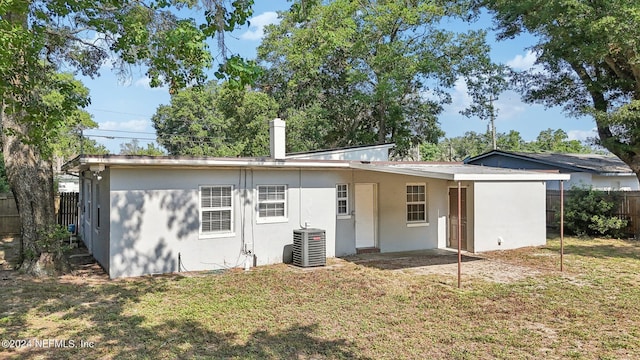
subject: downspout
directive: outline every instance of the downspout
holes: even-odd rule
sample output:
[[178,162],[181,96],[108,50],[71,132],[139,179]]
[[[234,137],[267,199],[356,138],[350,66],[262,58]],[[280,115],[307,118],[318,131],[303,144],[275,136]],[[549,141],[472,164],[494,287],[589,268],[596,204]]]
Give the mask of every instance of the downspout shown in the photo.
[[[243,169],[245,170],[240,170],[239,189],[242,188],[242,196],[240,197],[241,205],[241,228],[240,232],[241,240],[241,253],[245,256],[244,267],[244,271],[249,271],[254,264],[254,240],[252,234],[251,249],[248,249],[246,238],[246,204],[251,202],[245,201],[248,199],[247,182],[247,169]],[[252,221],[251,226],[253,231],[253,216],[251,217]],[[243,174],[244,176],[244,182],[243,179]]]
[[458,180],[457,187],[457,238],[458,242],[457,246],[458,256],[457,280],[458,288],[461,288],[461,238],[462,234],[461,221],[461,184]]
[[310,224],[309,224],[305,221],[303,225],[302,218],[302,190],[302,170],[303,169],[299,168],[299,225],[301,229],[306,229],[308,228]]
[[560,269],[563,273],[563,268],[564,246],[564,181],[560,179]]
[[[251,217],[251,251],[253,255],[252,260],[253,265],[256,266],[257,260],[255,253],[255,233],[254,233],[256,217],[255,216],[256,213],[255,204],[252,200],[247,202],[251,207],[250,211]],[[251,193],[250,199],[254,199],[253,195],[255,195],[254,190],[253,192],[254,186],[254,174],[253,169],[250,169],[251,178],[250,195]],[[245,190],[246,188],[246,171],[245,174]],[[243,208],[244,210],[244,205]]]

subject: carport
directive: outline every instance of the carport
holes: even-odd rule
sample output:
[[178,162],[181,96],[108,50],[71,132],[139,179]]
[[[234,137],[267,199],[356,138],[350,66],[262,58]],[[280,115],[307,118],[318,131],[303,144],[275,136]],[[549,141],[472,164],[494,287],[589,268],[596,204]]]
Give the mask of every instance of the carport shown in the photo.
[[570,179],[570,175],[548,172],[527,171],[450,163],[416,163],[386,162],[384,163],[351,163],[351,167],[356,169],[426,178],[443,180],[447,181],[446,192],[432,193],[431,197],[446,197],[447,208],[442,210],[435,225],[446,238],[445,248],[454,249],[458,252],[458,264],[462,260],[461,252],[465,250],[474,253],[488,251],[512,249],[530,246],[540,246],[546,244],[546,181],[554,180],[562,182]]

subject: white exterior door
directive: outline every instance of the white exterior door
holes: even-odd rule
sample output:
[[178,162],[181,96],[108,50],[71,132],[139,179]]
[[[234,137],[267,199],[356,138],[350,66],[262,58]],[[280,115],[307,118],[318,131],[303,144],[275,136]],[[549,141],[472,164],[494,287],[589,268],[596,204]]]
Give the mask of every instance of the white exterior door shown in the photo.
[[372,248],[376,246],[376,213],[377,209],[375,200],[376,198],[376,189],[375,184],[355,184],[355,224],[356,248]]

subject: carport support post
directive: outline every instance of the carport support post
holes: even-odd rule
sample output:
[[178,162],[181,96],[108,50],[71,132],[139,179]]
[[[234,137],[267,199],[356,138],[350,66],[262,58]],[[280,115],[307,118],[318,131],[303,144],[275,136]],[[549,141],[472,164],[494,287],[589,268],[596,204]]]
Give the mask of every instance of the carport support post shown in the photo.
[[461,238],[462,234],[461,225],[461,186],[460,181],[458,181],[457,194],[457,229],[458,265],[458,288],[461,288]]
[[563,180],[560,180],[560,267],[561,273],[563,270],[563,266],[564,246],[564,193]]

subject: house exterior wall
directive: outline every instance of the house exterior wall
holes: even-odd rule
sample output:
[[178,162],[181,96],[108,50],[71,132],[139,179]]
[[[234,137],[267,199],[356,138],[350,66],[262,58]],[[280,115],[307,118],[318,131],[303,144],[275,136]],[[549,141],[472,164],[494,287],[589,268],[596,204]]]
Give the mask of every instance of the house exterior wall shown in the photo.
[[[640,190],[640,186],[635,175],[602,175],[578,172],[570,173],[571,177],[570,181],[565,181],[564,187],[565,191],[573,187],[592,188],[595,190],[608,191],[636,191]],[[547,190],[560,190],[560,181],[547,181]]]
[[[377,187],[378,210],[377,215],[377,245],[381,252],[391,252],[438,248],[440,244],[444,244],[446,232],[439,231],[438,225],[446,221],[448,203],[447,196],[447,181],[420,177],[365,171],[354,171],[352,183],[375,183]],[[406,218],[406,211],[407,202],[406,187],[407,183],[426,183],[427,199],[427,210],[428,222],[423,224],[408,224]],[[349,225],[353,230],[355,219],[351,219]],[[355,253],[355,243],[353,248],[349,249],[351,253]]]
[[[285,170],[167,169],[116,169],[111,170],[110,213],[110,265],[109,274],[112,278],[189,270],[193,271],[242,266],[245,260],[243,248],[252,250],[255,265],[262,265],[282,262],[291,250],[293,230],[298,229],[306,222],[312,227],[326,230],[327,257],[335,256],[336,236],[335,184],[342,181],[340,171]],[[200,205],[199,191],[201,185],[233,185],[233,230],[230,234],[207,236],[200,235]],[[257,189],[258,185],[287,185],[287,221],[262,223],[257,220]]]
[[597,190],[610,191],[614,191],[618,190],[625,191],[636,191],[640,190],[640,185],[637,178],[633,173],[629,175],[621,175],[611,176],[597,175],[593,175],[592,180],[592,184],[593,188]]
[[110,267],[110,259],[109,255],[110,251],[109,234],[110,225],[109,216],[109,205],[110,174],[109,169],[100,172],[100,180],[93,172],[85,171],[80,178],[81,193],[79,214],[80,232],[81,237],[88,249],[101,266],[108,272]]
[[473,252],[479,252],[506,249],[513,249],[528,246],[538,246],[546,244],[546,230],[545,197],[546,189],[545,182],[539,181],[523,182],[475,182],[473,189],[473,199],[474,203],[473,212],[474,223],[473,228]]
[[[244,266],[246,258],[255,265],[280,263],[291,259],[293,230],[306,226],[326,230],[327,257],[356,254],[355,184],[375,184],[376,245],[382,253],[446,247],[449,228],[449,189],[458,185],[452,181],[356,169],[299,169],[159,168],[130,167],[126,168],[106,168],[99,181],[92,172],[84,171],[82,179],[85,197],[94,199],[89,202],[83,198],[83,231],[90,239],[92,253],[112,278],[181,271],[197,271]],[[540,245],[546,242],[545,185],[542,181],[499,182],[477,181],[461,183],[467,190],[467,250],[475,252]],[[232,230],[226,233],[201,234],[200,186],[232,186]],[[286,185],[286,217],[273,222],[258,218],[258,189],[262,185]],[[407,222],[407,186],[411,184],[425,184],[427,221],[418,223]],[[348,184],[348,214],[337,215],[336,184]],[[244,250],[249,250],[252,256],[246,256]]]
[[[590,173],[580,172],[573,172],[569,174],[571,176],[570,180],[564,182],[564,189],[567,190],[573,187],[591,187],[593,183],[593,176],[597,176]],[[560,190],[560,181],[547,181],[547,190]]]

